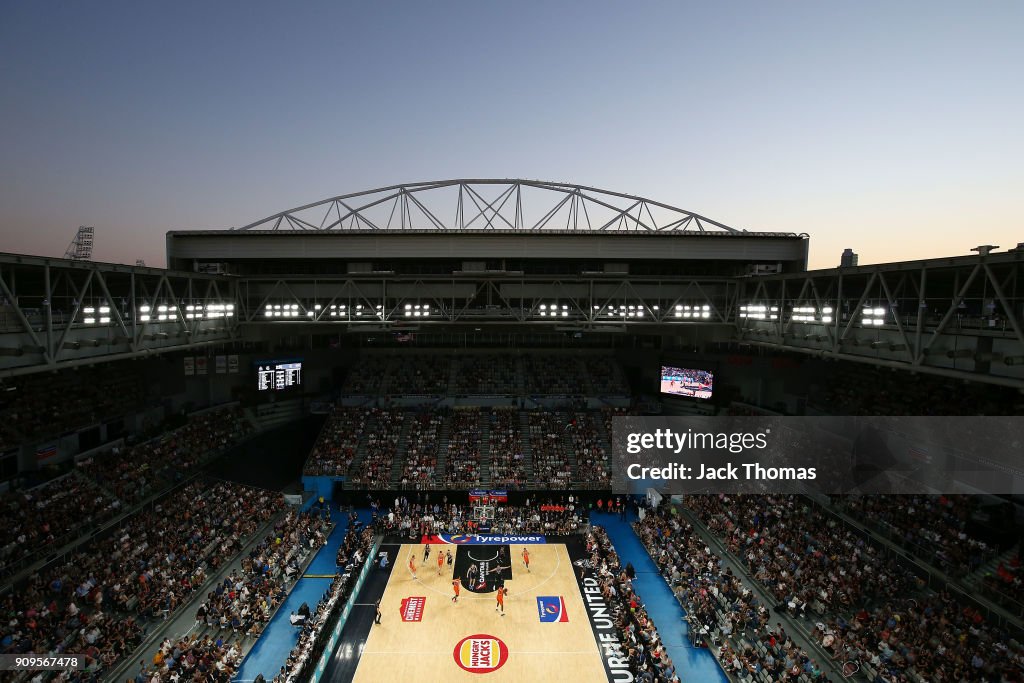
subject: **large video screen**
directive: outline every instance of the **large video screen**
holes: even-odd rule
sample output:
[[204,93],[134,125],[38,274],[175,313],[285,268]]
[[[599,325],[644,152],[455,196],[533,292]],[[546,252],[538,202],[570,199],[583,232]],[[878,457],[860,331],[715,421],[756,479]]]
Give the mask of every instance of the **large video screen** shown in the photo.
[[302,360],[293,360],[279,361],[261,361],[256,363],[257,373],[257,391],[280,391],[302,386]]
[[710,399],[713,391],[713,372],[705,370],[662,365],[661,372],[660,392],[664,394],[697,398],[702,399]]

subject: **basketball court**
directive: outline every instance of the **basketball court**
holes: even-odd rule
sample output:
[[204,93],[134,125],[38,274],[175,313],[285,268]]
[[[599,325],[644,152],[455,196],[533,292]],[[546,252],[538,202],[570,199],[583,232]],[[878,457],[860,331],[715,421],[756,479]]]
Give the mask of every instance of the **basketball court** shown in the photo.
[[[479,681],[482,673],[487,681],[604,680],[608,678],[565,544],[537,542],[528,545],[490,542],[487,537],[456,536],[434,539],[428,560],[423,562],[424,544],[392,545],[392,569],[381,599],[382,624],[371,626],[354,672],[355,683],[439,681]],[[497,585],[502,582],[507,589],[504,616],[496,608]],[[463,582],[458,603],[451,602],[453,575],[459,575]],[[529,550],[530,572],[526,568],[522,555],[524,547]],[[437,555],[440,551],[446,558],[438,574]],[[415,561],[415,578],[409,567],[410,557]],[[447,551],[452,552],[453,564],[447,564]],[[481,573],[489,579],[485,584],[478,579]]]

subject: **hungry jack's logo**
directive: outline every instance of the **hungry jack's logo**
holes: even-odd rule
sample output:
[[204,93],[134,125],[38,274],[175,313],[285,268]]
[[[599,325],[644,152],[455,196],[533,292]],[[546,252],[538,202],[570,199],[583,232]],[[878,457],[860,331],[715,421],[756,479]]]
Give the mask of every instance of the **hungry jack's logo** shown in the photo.
[[509,656],[509,651],[505,643],[496,637],[485,634],[476,634],[462,639],[456,645],[453,652],[454,659],[459,667],[468,672],[478,674],[490,673],[500,668],[505,664]]

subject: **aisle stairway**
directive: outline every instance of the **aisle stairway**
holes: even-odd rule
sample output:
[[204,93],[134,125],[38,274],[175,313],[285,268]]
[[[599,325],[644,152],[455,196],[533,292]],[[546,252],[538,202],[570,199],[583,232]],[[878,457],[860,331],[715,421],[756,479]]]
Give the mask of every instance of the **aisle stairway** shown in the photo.
[[403,470],[407,460],[408,450],[408,439],[410,428],[415,418],[415,414],[411,413],[406,413],[403,417],[403,422],[398,441],[396,453],[392,466],[390,481],[392,488],[396,488],[400,485]]
[[435,470],[435,481],[440,482],[444,481],[448,452],[451,416],[447,415],[443,421],[440,430],[438,438],[438,459],[437,466]]
[[520,429],[520,435],[522,447],[522,454],[525,462],[526,476],[525,481],[532,485],[535,481],[535,476],[530,437],[530,431],[529,416],[526,411],[519,411]]
[[[579,466],[570,432],[564,429],[562,436],[562,440],[565,446],[565,450],[570,468],[570,482],[579,482]],[[556,425],[568,425],[570,420],[574,418],[574,412],[559,411],[555,413]]]
[[490,439],[491,415],[489,410],[481,410],[478,420],[480,427],[480,465],[479,474],[480,486],[483,488],[489,488],[492,480],[491,468]]
[[1019,545],[1015,545],[1004,552],[992,558],[973,572],[963,577],[963,584],[980,593],[982,589],[982,584],[985,577],[995,574],[1000,564],[1008,566],[1013,559],[1017,556],[1020,551]]

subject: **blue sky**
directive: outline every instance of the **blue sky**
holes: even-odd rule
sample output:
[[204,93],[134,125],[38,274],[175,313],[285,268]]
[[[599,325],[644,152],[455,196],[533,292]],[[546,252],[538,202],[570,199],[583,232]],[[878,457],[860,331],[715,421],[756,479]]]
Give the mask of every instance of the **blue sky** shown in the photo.
[[232,227],[323,197],[408,181],[461,177],[519,177],[566,181],[652,197],[745,229],[810,233],[812,267],[834,266],[843,247],[855,247],[864,263],[960,254],[983,242],[1009,247],[1024,239],[1024,90],[1019,83],[1024,57],[1024,3],[574,3],[146,3],[0,3],[0,250],[60,255],[79,223],[97,226],[96,259],[163,264],[165,230]]

